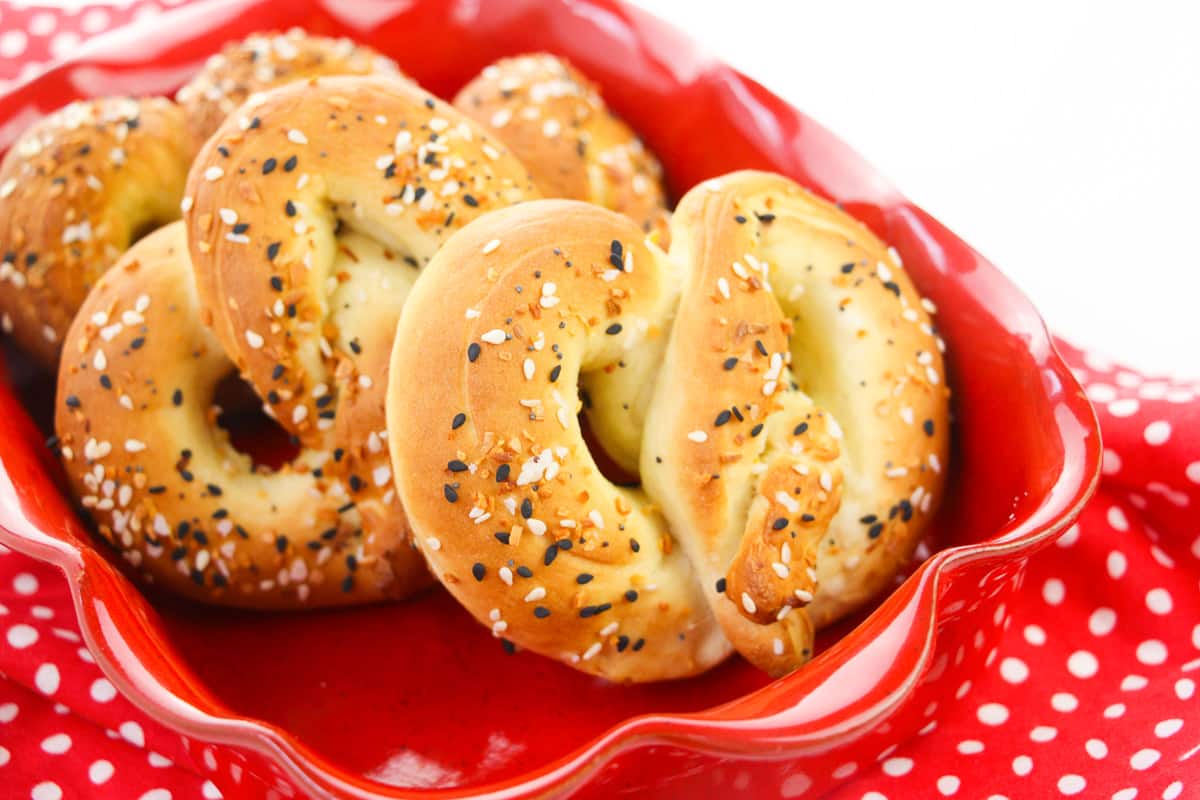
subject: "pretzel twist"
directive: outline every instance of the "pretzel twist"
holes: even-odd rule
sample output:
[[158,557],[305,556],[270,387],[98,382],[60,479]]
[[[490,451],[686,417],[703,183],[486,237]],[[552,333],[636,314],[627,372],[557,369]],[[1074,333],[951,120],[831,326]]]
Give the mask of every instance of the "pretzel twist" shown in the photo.
[[[537,201],[487,215],[448,240],[414,288],[393,347],[388,410],[389,442],[400,491],[420,546],[436,577],[494,634],[589,672],[618,680],[645,681],[696,674],[737,650],[771,674],[783,674],[810,658],[814,630],[873,597],[911,555],[940,493],[948,440],[947,403],[939,344],[920,296],[883,243],[851,217],[779,176],[745,172],[710,182],[685,195],[672,220],[670,257],[644,241],[635,223],[594,206],[566,201]],[[589,417],[602,447],[619,427],[631,428],[643,488],[617,487],[601,474],[581,435],[578,383],[585,374],[610,397],[632,402],[593,405]],[[646,375],[652,388],[639,416],[629,413]]]

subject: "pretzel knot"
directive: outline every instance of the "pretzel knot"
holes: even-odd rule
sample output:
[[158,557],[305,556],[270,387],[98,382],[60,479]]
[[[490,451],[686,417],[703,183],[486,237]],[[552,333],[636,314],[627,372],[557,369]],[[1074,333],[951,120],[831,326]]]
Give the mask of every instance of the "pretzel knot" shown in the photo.
[[[737,650],[770,674],[784,674],[811,657],[814,630],[854,610],[888,585],[920,540],[941,490],[948,443],[948,404],[940,345],[930,321],[931,306],[918,295],[892,251],[851,217],[782,177],[743,171],[697,187],[683,198],[672,220],[670,255],[645,242],[636,224],[604,209],[572,201],[540,200],[489,214],[450,238],[418,281],[397,331],[387,400],[390,449],[402,499],[432,572],[495,636],[614,680],[643,681],[695,675]],[[600,446],[639,469],[641,488],[615,486],[597,467],[578,422],[581,378],[593,400],[587,416]]]
[[[387,360],[395,324],[417,272],[450,233],[486,211],[533,195],[525,168],[470,120],[403,79],[367,76],[313,79],[254,96],[220,126],[193,163],[183,203],[184,220],[138,243],[89,297],[66,343],[71,361],[60,372],[59,432],[71,478],[104,534],[151,579],[204,601],[235,605],[286,607],[342,604],[402,595],[429,582],[393,487],[384,418]],[[279,471],[256,468],[230,445],[211,408],[215,385],[236,368],[302,450]]]

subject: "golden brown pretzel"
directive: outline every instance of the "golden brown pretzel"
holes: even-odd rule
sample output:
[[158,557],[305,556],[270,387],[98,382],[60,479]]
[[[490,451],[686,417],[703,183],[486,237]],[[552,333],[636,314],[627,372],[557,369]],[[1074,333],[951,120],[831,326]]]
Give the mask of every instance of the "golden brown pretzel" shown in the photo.
[[297,80],[335,75],[401,74],[394,62],[371,49],[344,38],[335,39],[310,35],[296,27],[284,33],[259,33],[229,44],[208,59],[203,69],[177,92],[176,100],[186,109],[197,144],[203,143],[235,109],[253,94]]
[[0,164],[0,327],[46,366],[54,366],[73,315],[97,280],[141,234],[179,217],[179,205],[193,148],[182,110],[166,99],[103,98],[72,103],[39,121],[19,138]]
[[[416,272],[451,233],[484,212],[536,195],[524,166],[476,124],[409,82],[392,76],[326,77],[288,85],[253,97],[209,139],[192,168],[184,203],[189,245],[199,297],[217,340],[264,402],[265,411],[308,448],[334,455],[321,471],[325,479],[342,483],[366,529],[385,542],[407,542],[407,523],[393,488],[384,411],[388,359],[397,317]],[[245,130],[238,120],[248,115],[258,122]]]
[[269,608],[308,607],[363,602],[402,595],[425,582],[425,572],[409,546],[376,527],[356,509],[345,485],[322,474],[334,456],[329,452],[310,448],[277,472],[253,467],[248,456],[236,451],[217,422],[213,399],[217,384],[235,368],[202,320],[181,222],[176,222],[139,241],[100,281],[82,307],[69,332],[59,375],[56,426],[65,467],[77,496],[101,533],[147,581],[208,603]]
[[[671,257],[642,242],[638,228],[621,216],[579,202],[541,201],[494,212],[449,239],[414,287],[393,348],[388,410],[389,441],[401,496],[431,570],[453,595],[497,635],[585,670],[617,680],[653,680],[695,674],[737,650],[774,675],[791,670],[809,658],[814,628],[860,604],[883,586],[916,545],[941,488],[948,438],[941,356],[923,303],[897,262],[863,225],[784,178],[760,173],[736,173],[689,191],[673,218]],[[616,487],[599,472],[577,424],[579,376],[628,384],[618,363],[648,355],[656,363],[637,452],[643,489]],[[606,405],[591,413],[602,446],[608,429],[638,424]],[[426,387],[418,393],[405,388],[414,378]],[[627,384],[611,394],[634,394]]]
[[659,163],[633,131],[607,107],[596,86],[562,58],[542,53],[502,59],[487,67],[456,95],[454,106],[488,127],[528,166],[543,196],[586,200],[628,215],[648,233],[657,232],[660,241],[665,237],[668,218]]

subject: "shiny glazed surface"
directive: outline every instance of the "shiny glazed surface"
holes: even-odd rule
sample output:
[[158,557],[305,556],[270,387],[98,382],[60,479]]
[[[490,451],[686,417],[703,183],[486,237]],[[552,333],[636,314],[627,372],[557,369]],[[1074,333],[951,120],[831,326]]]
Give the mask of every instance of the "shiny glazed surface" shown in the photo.
[[29,394],[35,381],[14,363],[0,386],[0,542],[63,567],[71,580],[83,631],[110,679],[148,713],[185,734],[197,764],[231,797],[258,797],[267,787],[311,797],[610,796],[618,788],[656,797],[706,789],[760,798],[829,785],[832,768],[852,758],[870,758],[923,725],[929,708],[979,667],[998,632],[996,609],[1019,587],[1025,559],[1069,523],[1094,485],[1101,449],[1091,410],[1026,298],[967,245],[907,201],[832,135],[751,81],[711,59],[680,34],[645,14],[608,0],[528,0],[504,3],[440,2],[206,0],[90,42],[70,62],[0,98],[0,147],[7,147],[28,121],[72,98],[107,92],[170,93],[225,41],[256,31],[300,25],[314,32],[345,34],[383,51],[432,91],[447,97],[498,56],[543,49],[563,54],[602,86],[606,100],[638,130],[661,158],[674,196],[713,174],[749,167],[777,170],[838,201],[896,247],[919,288],[937,304],[939,329],[946,340],[956,422],[950,493],[935,525],[939,547],[869,618],[824,636],[825,651],[805,670],[773,683],[738,659],[688,682],[633,688],[609,686],[528,653],[509,654],[437,589],[408,604],[302,615],[233,614],[142,595],[89,534],[56,483],[57,467],[10,386]]

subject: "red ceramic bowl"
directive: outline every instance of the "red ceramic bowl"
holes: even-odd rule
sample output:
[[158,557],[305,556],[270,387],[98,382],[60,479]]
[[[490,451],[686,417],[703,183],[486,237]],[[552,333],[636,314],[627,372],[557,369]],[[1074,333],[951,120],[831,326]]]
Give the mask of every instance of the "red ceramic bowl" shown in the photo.
[[856,764],[884,756],[893,743],[932,723],[957,686],[994,656],[993,645],[1007,621],[1005,599],[1020,589],[1026,560],[1072,522],[1099,474],[1100,440],[1092,411],[1030,304],[1004,277],[968,246],[894,190],[859,157],[813,121],[650,16],[612,0],[340,2],[333,0],[204,0],[88,43],[76,57],[0,99],[0,147],[7,146],[31,119],[73,98],[112,92],[170,93],[224,42],[262,29],[293,27],[350,36],[388,53],[427,88],[447,97],[496,57],[535,50],[561,52],[601,85],[610,104],[636,127],[661,158],[676,196],[704,178],[743,167],[776,170],[838,201],[896,247],[923,292],[936,302],[946,341],[956,417],[951,492],[935,523],[939,546],[868,618],[826,635],[823,652],[804,670],[773,683],[737,659],[697,679],[647,687],[613,687],[528,653],[509,653],[438,590],[405,604],[300,615],[232,613],[144,597],[85,530],[55,481],[55,466],[16,396],[29,382],[14,373],[0,387],[0,541],[66,571],[86,640],[109,679],[147,713],[183,734],[197,766],[230,797],[298,796],[339,798],[609,796],[620,791],[672,797],[739,793],[753,797],[818,795]]

